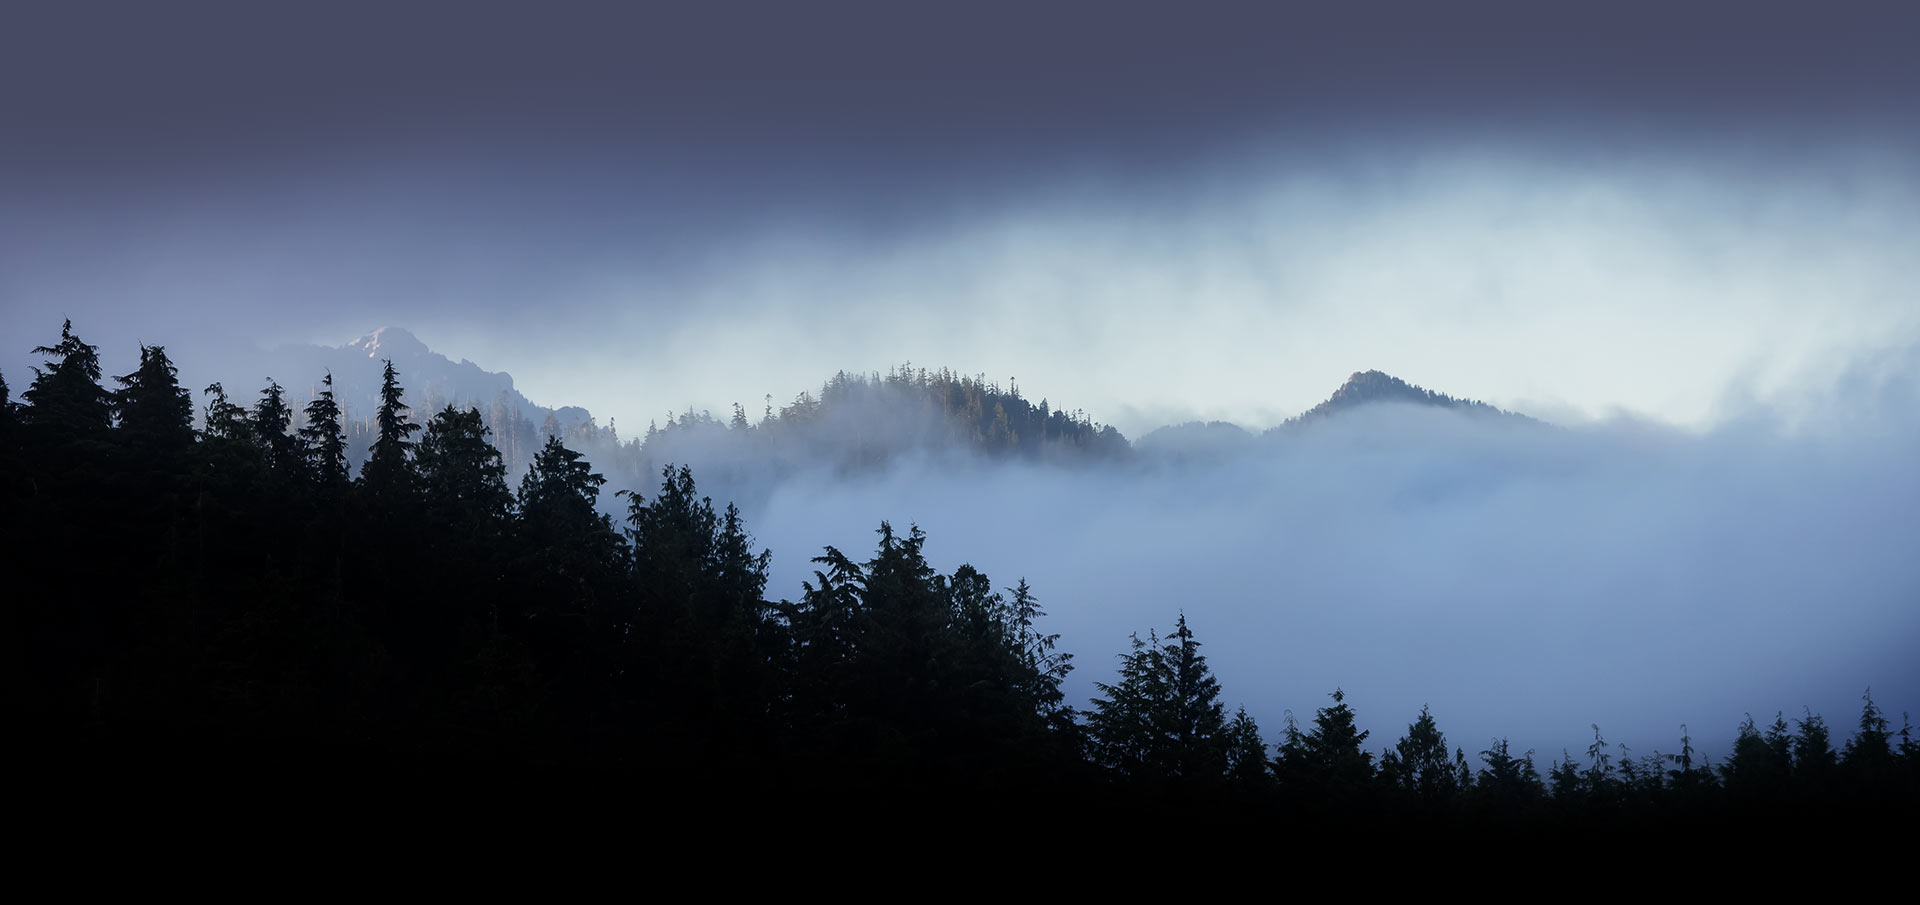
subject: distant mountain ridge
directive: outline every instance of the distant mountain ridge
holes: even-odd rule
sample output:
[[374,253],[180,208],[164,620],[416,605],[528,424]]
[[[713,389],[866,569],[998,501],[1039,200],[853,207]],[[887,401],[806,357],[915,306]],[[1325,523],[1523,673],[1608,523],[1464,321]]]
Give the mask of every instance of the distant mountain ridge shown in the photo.
[[1535,419],[1501,409],[1480,401],[1456,398],[1424,388],[1377,370],[1354,372],[1328,399],[1267,433],[1294,429],[1369,405],[1384,403],[1426,406],[1455,410],[1472,416],[1535,423]]
[[[586,409],[574,406],[544,407],[519,392],[510,373],[486,370],[470,360],[453,361],[401,327],[386,326],[337,346],[287,345],[272,349],[263,365],[285,389],[299,422],[304,404],[320,391],[323,376],[332,373],[335,393],[343,409],[350,446],[350,459],[357,464],[372,439],[371,417],[377,409],[384,364],[392,360],[414,420],[423,423],[445,406],[480,411],[512,475],[526,466],[546,435],[560,436],[569,443],[583,444],[603,432]],[[252,387],[237,385],[227,388],[236,399],[250,405],[256,395]]]
[[[624,439],[581,406],[541,406],[517,390],[512,375],[438,353],[405,328],[387,326],[335,346],[289,345],[270,352],[270,375],[283,385],[298,419],[305,402],[318,393],[322,376],[330,372],[345,415],[351,460],[357,465],[370,445],[384,362],[393,361],[415,421],[423,423],[444,407],[479,410],[512,476],[520,474],[549,435],[584,453],[618,487],[649,488],[665,465],[688,465],[719,486],[761,483],[767,472],[790,474],[817,466],[839,470],[875,468],[903,455],[948,450],[995,456],[1091,461],[1143,454],[1165,462],[1204,461],[1237,454],[1258,440],[1275,439],[1350,411],[1377,404],[1401,404],[1454,410],[1470,416],[1534,423],[1532,419],[1474,400],[1460,399],[1423,388],[1377,370],[1355,372],[1325,400],[1304,413],[1258,435],[1228,421],[1196,422],[1160,427],[1133,442],[1085,415],[1031,402],[1014,387],[947,371],[900,367],[884,375],[835,374],[816,396],[804,392],[788,406],[767,405],[763,417],[751,420],[737,404],[730,420],[692,411],[646,427],[642,434]],[[229,392],[250,404],[254,394],[237,385]]]

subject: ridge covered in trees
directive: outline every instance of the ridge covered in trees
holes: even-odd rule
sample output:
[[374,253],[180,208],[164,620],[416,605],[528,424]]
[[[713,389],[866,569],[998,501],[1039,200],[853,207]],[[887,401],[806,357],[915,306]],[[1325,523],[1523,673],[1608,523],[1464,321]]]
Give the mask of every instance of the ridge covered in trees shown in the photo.
[[[1077,663],[1042,625],[1041,596],[1023,580],[999,585],[967,564],[942,574],[928,563],[923,532],[882,523],[866,556],[824,547],[794,600],[769,595],[770,551],[757,550],[738,509],[701,496],[690,468],[662,465],[654,488],[617,491],[625,512],[616,520],[598,505],[608,481],[582,453],[548,436],[514,483],[478,409],[442,408],[422,425],[409,416],[402,373],[385,365],[371,454],[355,473],[344,454],[345,426],[327,374],[298,427],[284,389],[270,381],[250,408],[210,385],[199,421],[163,347],[142,346],[139,367],[105,387],[98,354],[65,324],[16,404],[0,374],[0,549],[5,549],[18,726],[29,751],[64,765],[158,762],[210,774],[242,759],[263,772],[293,765],[383,771],[398,763],[481,769],[494,777],[550,767],[653,771],[740,793],[997,796],[1061,794],[1098,807],[1157,806],[1330,818],[1580,823],[1844,806],[1896,813],[1915,804],[1920,753],[1905,718],[1897,730],[1868,694],[1854,732],[1839,748],[1819,714],[1746,721],[1725,760],[1710,763],[1681,728],[1676,752],[1635,755],[1596,734],[1582,756],[1452,744],[1425,708],[1396,741],[1369,740],[1344,692],[1268,739],[1244,708],[1233,712],[1184,613],[1166,636],[1137,633],[1084,711],[1067,701],[1062,682]],[[1096,450],[1110,431],[974,379],[900,370],[883,379],[839,377],[821,398],[735,430],[780,432],[875,397],[921,399],[928,430],[956,431],[1002,455],[1047,455],[1048,444]]]
[[[729,413],[689,410],[667,413],[639,430],[621,430],[579,406],[543,407],[522,396],[510,375],[442,356],[404,329],[387,326],[338,347],[300,346],[277,349],[275,367],[296,366],[342,381],[338,388],[315,377],[282,390],[297,430],[309,423],[300,401],[333,392],[349,466],[361,467],[377,437],[382,373],[366,365],[386,361],[422,372],[406,412],[415,416],[445,409],[478,410],[511,480],[518,480],[547,440],[554,438],[591,458],[616,486],[645,486],[667,465],[696,465],[705,484],[738,501],[753,498],[770,483],[803,471],[822,469],[843,473],[879,468],[904,456],[970,453],[992,458],[1073,463],[1116,461],[1140,452],[1174,462],[1208,459],[1246,448],[1257,434],[1225,421],[1162,426],[1134,442],[1082,411],[1026,398],[1015,382],[905,364],[881,373],[839,373],[782,405],[769,395],[756,407],[736,402]],[[1378,371],[1357,372],[1315,408],[1259,435],[1275,439],[1305,425],[1373,403],[1413,404],[1526,423],[1533,419],[1425,389]]]
[[1376,370],[1356,372],[1326,400],[1283,424],[1267,431],[1268,435],[1293,429],[1367,404],[1392,403],[1434,407],[1453,410],[1474,416],[1533,423],[1534,419],[1500,409],[1480,401],[1456,398],[1421,387]]

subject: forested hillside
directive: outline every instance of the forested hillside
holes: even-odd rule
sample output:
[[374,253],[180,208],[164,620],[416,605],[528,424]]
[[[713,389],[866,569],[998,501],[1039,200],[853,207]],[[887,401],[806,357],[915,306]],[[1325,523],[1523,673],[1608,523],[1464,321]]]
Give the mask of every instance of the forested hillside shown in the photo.
[[[201,426],[163,348],[141,347],[139,368],[104,385],[97,351],[65,326],[15,404],[0,380],[0,505],[19,746],[50,764],[163,764],[212,783],[238,759],[270,777],[316,768],[391,776],[394,764],[480,770],[488,783],[509,784],[530,770],[586,767],[688,782],[702,794],[974,797],[1048,795],[1098,808],[1167,807],[1361,821],[1477,820],[1506,825],[1733,818],[1794,808],[1858,807],[1900,816],[1914,806],[1920,751],[1905,720],[1896,730],[1870,697],[1844,742],[1816,714],[1743,721],[1731,755],[1710,763],[1681,731],[1674,752],[1637,755],[1608,745],[1598,727],[1584,756],[1513,751],[1505,741],[1452,744],[1424,710],[1397,741],[1368,738],[1344,693],[1267,735],[1244,710],[1229,716],[1195,628],[1170,599],[1171,633],[1147,631],[1114,661],[1082,655],[1044,625],[1045,590],[962,566],[944,575],[928,564],[923,532],[879,524],[872,551],[781,551],[818,567],[800,588],[767,588],[770,551],[758,550],[738,510],[702,497],[691,470],[664,465],[646,488],[618,492],[619,520],[598,511],[607,478],[557,437],[547,437],[516,484],[479,411],[445,407],[419,423],[408,415],[403,373],[385,363],[368,458],[357,470],[347,462],[344,418],[324,379],[295,429],[292,404],[272,385],[250,407],[211,393]],[[712,432],[724,443],[805,449],[817,443],[864,463],[933,443],[960,442],[995,456],[1110,455],[1125,447],[1114,432],[974,379],[900,369],[884,378],[845,378],[755,423],[674,425],[640,441],[657,455]],[[1063,695],[1062,680],[1075,666],[1102,674],[1097,697],[1082,706]],[[899,410],[916,400],[923,415],[866,432],[865,412]]]

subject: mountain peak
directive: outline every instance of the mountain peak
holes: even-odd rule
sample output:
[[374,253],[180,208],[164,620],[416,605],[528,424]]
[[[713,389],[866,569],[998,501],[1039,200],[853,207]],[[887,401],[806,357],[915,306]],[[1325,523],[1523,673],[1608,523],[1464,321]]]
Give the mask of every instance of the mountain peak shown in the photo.
[[1423,388],[1377,370],[1355,371],[1328,399],[1289,422],[1299,423],[1329,416],[1364,405],[1383,402],[1450,408],[1471,413],[1529,420],[1478,401],[1455,398]]
[[386,326],[348,342],[345,348],[365,353],[368,358],[385,358],[408,357],[424,354],[430,351],[426,345],[404,328]]

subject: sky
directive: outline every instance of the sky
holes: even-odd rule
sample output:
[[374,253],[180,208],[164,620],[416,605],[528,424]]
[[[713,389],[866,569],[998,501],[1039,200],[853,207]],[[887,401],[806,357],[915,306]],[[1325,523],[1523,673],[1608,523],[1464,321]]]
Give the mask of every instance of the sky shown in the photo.
[[1570,422],[1630,412],[1702,427],[1803,380],[1831,379],[1853,358],[1920,340],[1920,306],[1912,302],[1920,176],[1915,13],[1897,4],[1608,4],[1605,9],[1543,11],[1538,4],[1161,5],[1117,3],[906,10],[895,4],[566,4],[538,11],[488,3],[290,11],[192,1],[160,11],[133,4],[10,4],[0,64],[0,369],[19,385],[64,316],[123,369],[141,342],[167,344],[196,377],[236,346],[342,342],[387,324],[409,327],[438,351],[512,373],[531,398],[637,424],[672,411],[789,400],[840,370],[875,371],[906,362],[1001,378],[1137,435],[1167,422],[1218,417],[1261,428],[1312,406],[1355,370],[1380,369],[1432,388]]
[[[909,363],[984,374],[1138,436],[1164,423],[1217,418],[1263,428],[1313,406],[1353,372],[1371,369],[1564,424],[1566,435],[1494,438],[1395,419],[1349,428],[1279,458],[1236,458],[1188,475],[1001,473],[968,485],[903,468],[876,484],[794,483],[750,523],[776,553],[775,597],[797,595],[808,548],[866,549],[879,518],[923,523],[942,569],[972,558],[998,580],[1028,575],[1070,635],[1087,684],[1132,631],[1166,627],[1185,605],[1226,684],[1268,728],[1342,682],[1389,732],[1427,703],[1472,746],[1515,719],[1543,751],[1584,745],[1588,719],[1621,726],[1642,754],[1691,719],[1724,739],[1740,712],[1815,706],[1840,726],[1866,683],[1914,707],[1920,683],[1902,650],[1919,634],[1911,549],[1920,325],[1920,11],[1906,3],[784,4],[328,4],[293,10],[192,1],[176,4],[8,3],[0,23],[0,371],[17,394],[65,316],[123,374],[143,341],[168,346],[190,386],[265,380],[220,370],[241,349],[345,341],[385,325],[405,326],[438,352],[512,373],[527,396],[637,426],[672,411],[785,402],[833,374]],[[1361,685],[1393,662],[1432,670]],[[1566,701],[1594,675],[1616,691]]]

